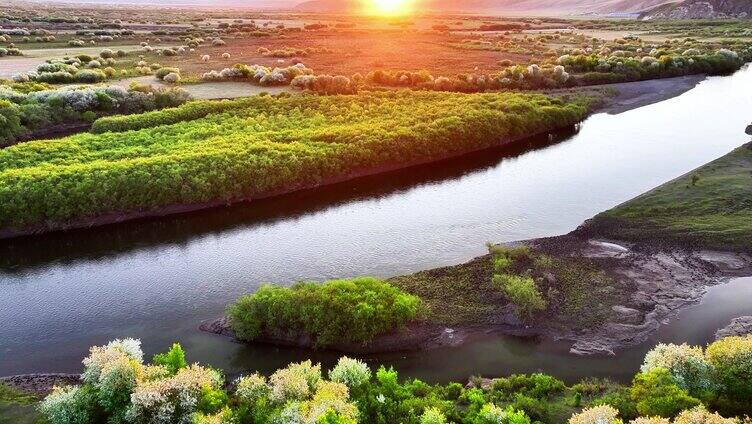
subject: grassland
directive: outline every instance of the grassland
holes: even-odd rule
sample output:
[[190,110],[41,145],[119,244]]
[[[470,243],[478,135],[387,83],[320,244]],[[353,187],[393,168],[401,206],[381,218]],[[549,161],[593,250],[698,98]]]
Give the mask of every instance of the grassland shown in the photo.
[[[392,278],[389,282],[407,292],[419,296],[424,303],[428,320],[445,325],[512,325],[520,319],[529,323],[535,322],[537,328],[588,328],[601,324],[610,318],[610,307],[618,303],[624,294],[617,284],[594,263],[585,259],[552,256],[537,250],[521,247],[510,249],[498,246],[491,246],[491,254],[477,258],[465,264],[430,270]],[[508,274],[530,279],[537,287],[546,303],[546,308],[531,315],[521,313],[519,306],[510,301],[508,293],[493,280],[498,271],[498,257],[510,255]],[[604,307],[592,308],[594,302]],[[543,320],[546,325],[539,325]]]
[[20,392],[4,384],[0,383],[0,424],[30,424],[38,422],[41,418],[36,411],[36,404],[38,400],[35,396]]
[[722,157],[613,209],[598,215],[587,227],[604,236],[625,240],[678,243],[684,246],[716,249],[721,250],[752,251],[752,145],[747,144]]

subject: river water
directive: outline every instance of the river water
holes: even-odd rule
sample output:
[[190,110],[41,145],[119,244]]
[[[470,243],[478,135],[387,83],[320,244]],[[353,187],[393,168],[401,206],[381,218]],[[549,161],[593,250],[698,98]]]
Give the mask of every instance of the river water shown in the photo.
[[[562,234],[575,229],[582,221],[726,153],[748,140],[743,130],[752,118],[752,70],[746,69],[727,77],[711,77],[679,97],[616,115],[600,114],[588,118],[576,133],[557,134],[554,140],[536,139],[512,149],[497,149],[453,160],[257,202],[170,217],[2,242],[0,255],[0,375],[34,372],[77,372],[89,346],[120,337],[140,337],[148,354],[165,349],[174,341],[182,342],[192,361],[208,362],[231,373],[255,369],[267,372],[290,361],[311,358],[330,365],[338,354],[329,352],[235,344],[223,337],[197,332],[199,322],[221,315],[228,302],[266,282],[288,284],[302,279],[315,280],[366,275],[385,277],[462,262],[483,253],[485,241],[499,242]],[[473,374],[493,375],[541,370],[571,381],[585,375],[609,376],[623,381],[634,373],[651,342],[681,338],[698,343],[710,340],[714,331],[736,315],[752,314],[752,296],[733,296],[733,290],[749,290],[749,279],[739,279],[732,284],[713,288],[696,315],[685,315],[664,327],[650,343],[612,357],[582,358],[567,354],[567,344],[497,337],[452,349],[365,357],[370,362],[392,364],[403,374],[433,381],[462,380]],[[737,302],[712,301],[713,293],[729,293]]]

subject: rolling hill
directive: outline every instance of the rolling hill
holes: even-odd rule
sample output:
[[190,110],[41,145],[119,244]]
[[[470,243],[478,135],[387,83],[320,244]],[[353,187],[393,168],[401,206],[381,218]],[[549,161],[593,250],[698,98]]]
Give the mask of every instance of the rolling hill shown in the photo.
[[752,1],[748,0],[686,0],[678,2],[669,3],[658,6],[645,12],[641,15],[641,19],[704,19],[729,17],[736,18],[752,18]]
[[[487,13],[491,12],[502,13],[526,13],[524,12],[567,14],[585,14],[596,13],[600,14],[619,13],[638,13],[666,3],[667,0],[467,0],[463,1],[453,0],[419,0],[417,6],[420,10],[429,11],[441,11]],[[358,9],[360,2],[356,0],[308,0],[295,6],[298,11],[323,12],[344,12]]]

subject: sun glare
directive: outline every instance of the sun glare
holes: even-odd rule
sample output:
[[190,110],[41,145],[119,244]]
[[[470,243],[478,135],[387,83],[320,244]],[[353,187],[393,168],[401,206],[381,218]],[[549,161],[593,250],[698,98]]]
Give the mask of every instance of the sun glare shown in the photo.
[[410,6],[411,0],[367,0],[368,4],[368,12],[373,14],[393,16],[406,14],[410,12]]

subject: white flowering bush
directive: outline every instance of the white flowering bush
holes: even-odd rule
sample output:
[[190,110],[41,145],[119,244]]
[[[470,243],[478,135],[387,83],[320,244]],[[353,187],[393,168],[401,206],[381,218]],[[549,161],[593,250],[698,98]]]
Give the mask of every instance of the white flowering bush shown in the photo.
[[446,416],[437,408],[433,407],[430,407],[425,409],[423,413],[420,417],[420,424],[446,424],[447,422]]
[[50,424],[90,424],[94,419],[93,412],[96,402],[94,393],[90,389],[79,387],[55,387],[51,393],[40,403],[39,410],[45,417]]
[[274,402],[283,403],[289,401],[293,401],[306,399],[314,392],[321,378],[320,364],[312,365],[311,361],[307,360],[299,363],[294,363],[283,369],[278,370],[270,377],[269,382],[271,389],[271,398]]
[[739,424],[738,420],[730,418],[725,418],[716,413],[708,412],[704,407],[701,406],[685,411],[679,414],[674,420],[674,424]]
[[127,360],[132,360],[138,363],[142,363],[143,355],[139,340],[133,339],[117,339],[104,346],[95,346],[90,349],[90,355],[82,361],[84,366],[84,371],[81,377],[84,383],[95,384],[99,381],[101,373],[108,364],[123,358]]
[[584,410],[578,414],[574,414],[568,421],[569,424],[621,424],[621,421],[618,417],[618,411],[609,405],[602,405],[589,408]]
[[717,51],[718,54],[730,60],[737,60],[739,59],[739,55],[735,51],[729,50],[731,49],[722,48]]
[[236,380],[236,396],[239,401],[250,404],[253,404],[259,400],[268,396],[270,392],[270,390],[265,377],[257,373],[255,373],[249,376],[242,376]]
[[222,377],[215,371],[195,364],[186,368],[182,368],[173,376],[139,384],[131,396],[131,405],[126,415],[127,419],[137,423],[190,423],[204,389],[218,389],[222,383]]
[[104,365],[102,369],[97,382],[91,385],[97,389],[97,394],[100,405],[108,412],[112,414],[119,414],[125,410],[130,400],[130,396],[138,383],[138,380],[141,373],[141,364],[125,356],[119,358]]
[[346,357],[341,357],[334,368],[329,371],[329,379],[334,382],[341,383],[351,389],[358,388],[368,383],[371,378],[371,371],[367,364],[359,360]]
[[181,79],[181,76],[177,73],[173,72],[168,74],[163,78],[163,81],[167,83],[172,84],[178,83]]
[[344,384],[327,381],[323,381],[318,384],[315,392],[310,400],[302,404],[302,409],[305,424],[315,424],[328,413],[333,413],[338,417],[346,421],[355,422],[358,414],[358,410],[356,406],[348,400],[349,398],[348,388]]
[[282,409],[279,413],[272,417],[271,422],[275,424],[303,424],[304,422],[303,407],[301,403],[302,402],[292,401],[284,405]]
[[479,424],[505,424],[507,420],[507,412],[499,406],[489,403],[484,405],[479,412],[478,417]]
[[220,71],[213,70],[203,74],[201,79],[208,80],[218,80],[247,79],[257,84],[264,86],[269,86],[288,85],[297,77],[303,75],[312,75],[313,71],[301,63],[283,68],[270,68],[259,65],[248,65],[238,64],[231,68],[226,68]]
[[702,348],[698,346],[690,346],[685,343],[680,345],[670,344],[659,344],[647,353],[641,368],[641,372],[648,372],[656,368],[663,368],[669,371],[677,385],[687,390],[692,394],[698,394],[711,390],[713,385],[712,381],[713,367],[706,358]]
[[640,417],[631,421],[630,420],[630,424],[671,424],[671,421],[669,419],[661,417]]

